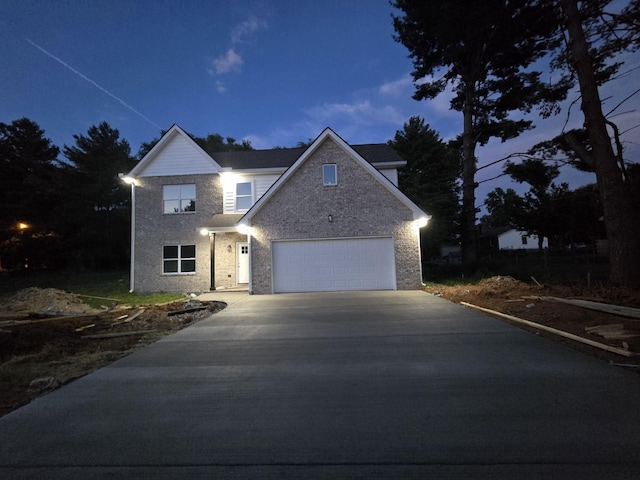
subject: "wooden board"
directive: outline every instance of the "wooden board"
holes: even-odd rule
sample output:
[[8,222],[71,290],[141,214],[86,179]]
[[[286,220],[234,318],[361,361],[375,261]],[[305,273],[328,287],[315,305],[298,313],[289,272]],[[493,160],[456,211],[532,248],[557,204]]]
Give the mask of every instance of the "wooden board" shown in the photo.
[[557,297],[542,296],[538,298],[543,301],[562,303],[564,303],[580,307],[626,317],[640,319],[640,309],[633,308],[629,307],[619,306],[584,300],[577,300],[565,299]]

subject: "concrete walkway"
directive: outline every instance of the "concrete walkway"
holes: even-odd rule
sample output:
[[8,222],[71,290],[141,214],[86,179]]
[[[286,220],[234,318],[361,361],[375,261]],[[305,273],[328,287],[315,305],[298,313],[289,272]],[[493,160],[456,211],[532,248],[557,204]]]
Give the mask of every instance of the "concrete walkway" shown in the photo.
[[359,292],[260,296],[238,295],[225,310],[83,378],[0,419],[0,479],[171,478],[305,478],[347,478],[600,479],[637,478],[640,467],[640,377],[488,317],[421,292]]

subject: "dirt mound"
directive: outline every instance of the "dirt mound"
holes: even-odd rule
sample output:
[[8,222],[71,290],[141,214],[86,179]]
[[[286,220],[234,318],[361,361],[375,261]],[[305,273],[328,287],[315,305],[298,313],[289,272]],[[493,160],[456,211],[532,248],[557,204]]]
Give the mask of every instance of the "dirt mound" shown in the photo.
[[483,279],[477,284],[482,287],[491,288],[512,288],[520,286],[525,286],[526,284],[515,279],[509,276],[496,276],[484,279]]
[[25,314],[34,312],[41,313],[68,313],[73,314],[94,313],[98,311],[90,307],[82,302],[81,298],[77,295],[53,288],[42,289],[33,287],[21,290],[0,306],[1,313]]

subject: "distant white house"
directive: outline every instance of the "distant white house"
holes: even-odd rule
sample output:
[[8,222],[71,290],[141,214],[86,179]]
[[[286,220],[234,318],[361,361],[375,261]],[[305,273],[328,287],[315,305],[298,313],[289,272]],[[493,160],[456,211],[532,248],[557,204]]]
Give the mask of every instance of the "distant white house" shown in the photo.
[[[498,249],[503,250],[530,249],[538,249],[538,235],[529,235],[525,232],[519,231],[515,229],[510,229],[501,234],[498,235]],[[543,238],[543,248],[548,248],[548,238]]]

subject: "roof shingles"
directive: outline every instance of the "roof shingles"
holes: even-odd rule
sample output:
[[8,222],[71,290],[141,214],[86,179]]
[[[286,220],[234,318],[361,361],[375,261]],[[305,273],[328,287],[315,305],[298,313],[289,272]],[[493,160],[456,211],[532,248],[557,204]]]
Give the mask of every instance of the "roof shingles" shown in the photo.
[[[305,152],[306,148],[281,148],[283,149],[256,150],[225,152],[215,152],[211,154],[212,158],[223,168],[230,168],[238,170],[248,170],[270,168],[288,168]],[[386,144],[364,144],[351,146],[358,154],[370,163],[377,165],[387,163],[405,162],[392,147]]]

